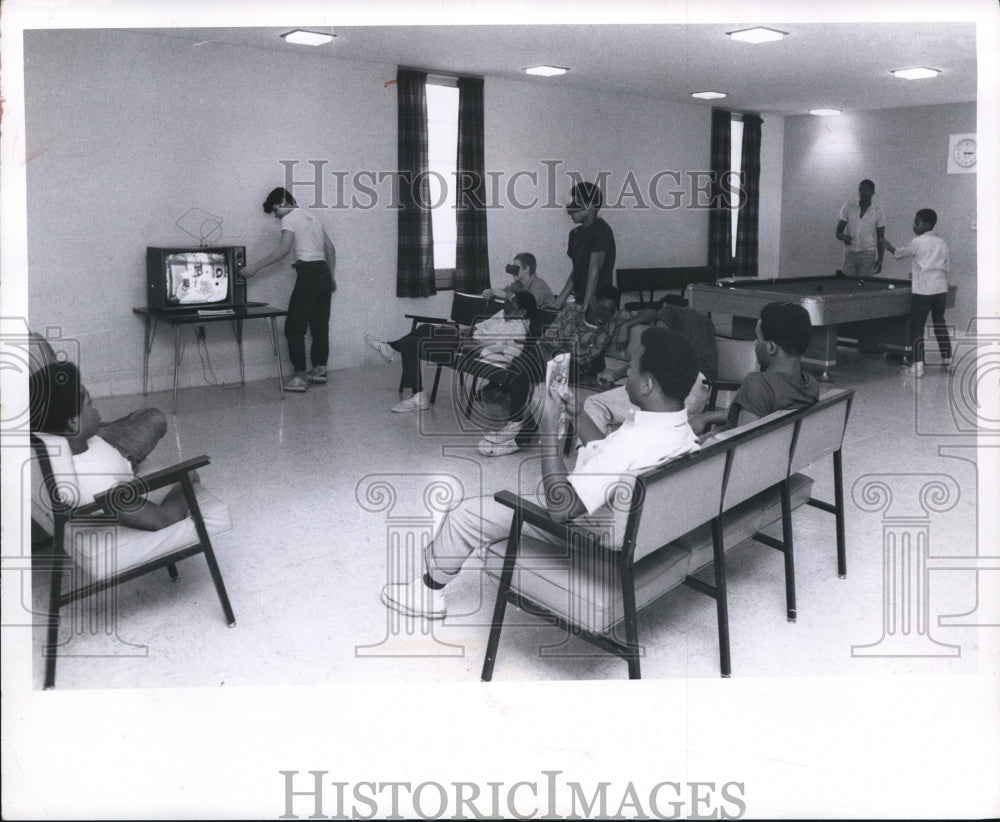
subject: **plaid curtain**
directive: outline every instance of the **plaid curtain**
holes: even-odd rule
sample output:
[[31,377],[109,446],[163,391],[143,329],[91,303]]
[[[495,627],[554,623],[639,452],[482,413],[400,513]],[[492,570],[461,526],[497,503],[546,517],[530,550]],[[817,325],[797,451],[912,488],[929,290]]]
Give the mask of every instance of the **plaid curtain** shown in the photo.
[[709,213],[709,236],[708,265],[715,268],[717,277],[730,276],[732,257],[731,213],[728,204],[728,197],[724,192],[722,183],[730,169],[731,157],[731,114],[728,110],[713,109],[712,116],[710,160],[712,175],[711,198],[711,209]]
[[400,208],[398,215],[397,260],[397,297],[423,297],[435,294],[432,221],[430,204],[426,84],[427,73],[399,68],[397,74],[397,103],[398,125],[397,160],[398,167]]
[[760,116],[755,114],[743,114],[742,156],[742,184],[743,194],[738,216],[737,227],[736,248],[732,271],[734,276],[751,277],[758,276],[758,226],[761,130],[762,120]]
[[479,293],[490,285],[487,238],[486,192],[484,150],[484,126],[483,79],[458,78],[459,97],[457,163],[457,198],[456,202],[457,230],[455,290],[468,293]]

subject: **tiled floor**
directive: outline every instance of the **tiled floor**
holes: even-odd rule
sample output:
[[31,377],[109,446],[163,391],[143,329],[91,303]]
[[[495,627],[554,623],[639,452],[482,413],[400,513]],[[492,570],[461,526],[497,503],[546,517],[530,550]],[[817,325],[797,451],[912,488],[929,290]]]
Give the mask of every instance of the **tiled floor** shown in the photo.
[[[176,585],[163,572],[131,583],[119,590],[117,624],[110,634],[83,616],[66,615],[58,669],[58,689],[300,685],[379,682],[471,682],[478,681],[496,585],[471,561],[448,590],[449,619],[434,625],[391,617],[379,600],[392,540],[427,536],[435,514],[462,494],[489,493],[537,475],[537,456],[529,449],[503,458],[483,458],[474,451],[481,432],[455,414],[449,372],[445,372],[436,406],[420,414],[389,414],[398,380],[397,367],[380,362],[366,368],[333,372],[329,384],[280,401],[275,380],[231,388],[207,387],[182,390],[167,435],[153,455],[160,464],[206,452],[212,459],[201,480],[230,505],[236,527],[214,543],[238,623],[227,628],[202,559],[185,561]],[[902,377],[892,362],[842,349],[834,384],[857,389],[844,451],[849,576],[837,579],[833,517],[808,506],[794,513],[799,619],[792,625],[784,617],[781,555],[752,542],[731,553],[728,565],[733,678],[973,673],[979,664],[978,622],[998,622],[989,573],[944,568],[944,561],[906,576],[920,584],[901,607],[886,604],[884,582],[895,577],[883,563],[883,543],[899,534],[925,534],[931,556],[965,557],[977,554],[975,444],[950,398],[964,383],[962,362],[954,376],[930,365],[922,381]],[[712,677],[719,674],[715,606],[710,599],[683,587],[640,614],[644,678]],[[498,680],[625,679],[625,664],[518,611],[509,609],[494,678]],[[169,394],[98,400],[105,419],[147,403],[169,408]],[[833,499],[830,462],[816,466],[816,496]],[[40,688],[42,629],[34,630],[34,684]],[[32,601],[39,611],[47,595],[46,580],[36,573]],[[894,623],[914,613],[919,624]]]

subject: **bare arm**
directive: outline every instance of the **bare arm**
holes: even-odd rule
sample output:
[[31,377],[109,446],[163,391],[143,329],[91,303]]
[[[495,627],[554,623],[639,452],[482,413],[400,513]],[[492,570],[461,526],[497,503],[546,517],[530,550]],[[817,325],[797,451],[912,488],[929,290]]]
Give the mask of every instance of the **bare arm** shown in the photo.
[[887,247],[884,235],[885,231],[884,226],[876,228],[877,240],[877,256],[874,268],[874,273],[879,274],[882,268],[884,252]]
[[565,303],[573,287],[572,275],[567,280],[564,286],[560,292],[556,297],[553,307],[557,309],[561,309]]
[[542,465],[543,483],[546,505],[553,519],[558,522],[563,522],[585,513],[586,508],[568,480],[569,472],[563,453],[563,438],[560,434],[560,418],[570,405],[574,403],[571,390],[563,384],[562,388],[554,383],[545,395],[539,426],[542,446]]
[[840,220],[837,225],[836,232],[835,234],[837,239],[841,241],[846,245],[851,245],[852,241],[852,237],[844,232],[847,224],[847,220]]
[[606,256],[605,252],[601,251],[591,253],[590,257],[585,295],[583,305],[585,308],[591,305],[594,297],[599,273]]
[[160,505],[145,499],[135,507],[130,506],[129,510],[117,512],[122,525],[141,530],[154,531],[159,530],[182,520],[188,515],[188,506],[181,487],[177,486],[171,489]]
[[291,250],[293,243],[293,232],[286,229],[281,232],[279,243],[275,250],[264,257],[255,264],[247,266],[243,272],[244,278],[248,279],[256,275],[260,270],[269,266],[277,262],[286,256]]
[[332,287],[332,291],[336,291],[337,286],[335,278],[336,264],[336,250],[334,245],[324,230],[324,246],[326,258],[333,282]]

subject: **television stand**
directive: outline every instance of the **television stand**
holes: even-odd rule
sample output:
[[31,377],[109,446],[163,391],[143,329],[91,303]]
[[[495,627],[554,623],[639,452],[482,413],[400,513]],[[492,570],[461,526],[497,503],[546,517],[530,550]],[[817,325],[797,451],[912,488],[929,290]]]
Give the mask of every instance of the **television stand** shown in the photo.
[[284,399],[284,382],[276,328],[276,319],[286,315],[288,311],[265,304],[251,304],[226,311],[184,311],[180,312],[156,310],[144,307],[133,308],[133,313],[144,318],[145,330],[143,360],[143,396],[148,393],[148,368],[149,356],[158,325],[162,323],[172,326],[174,330],[174,361],[172,413],[176,414],[179,369],[181,358],[180,333],[183,326],[188,325],[193,326],[226,321],[232,324],[237,344],[240,370],[240,385],[245,386],[245,377],[243,351],[243,323],[248,320],[261,320],[265,321],[278,366],[278,380],[281,399]]

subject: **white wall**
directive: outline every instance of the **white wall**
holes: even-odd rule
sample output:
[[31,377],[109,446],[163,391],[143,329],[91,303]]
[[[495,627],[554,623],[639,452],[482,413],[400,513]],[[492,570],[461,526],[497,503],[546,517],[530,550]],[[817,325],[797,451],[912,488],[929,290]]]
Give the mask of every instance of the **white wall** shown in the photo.
[[[933,208],[939,215],[937,231],[949,244],[952,258],[952,281],[959,286],[956,308],[948,313],[948,320],[963,329],[976,310],[977,251],[975,230],[977,178],[976,174],[947,174],[948,134],[976,132],[976,104],[969,103],[850,113],[835,117],[794,116],[786,118],[780,264],[780,276],[831,274],[843,264],[843,246],[834,237],[840,206],[856,198],[859,180],[870,177],[876,184],[875,201],[885,209],[887,217],[886,236],[897,246],[911,240],[913,215],[920,208]],[[883,274],[904,277],[910,272],[909,261],[894,262],[887,254]]]
[[[295,160],[295,182],[311,182],[318,166],[323,184],[318,211],[338,249],[337,291],[332,303],[332,368],[356,366],[371,356],[361,341],[365,332],[388,338],[408,329],[404,313],[447,314],[451,291],[423,300],[395,298],[396,212],[387,207],[391,184],[360,180],[379,192],[376,204],[354,179],[359,172],[391,172],[396,166],[396,116],[395,67],[183,40],[149,31],[95,30],[44,30],[25,33],[30,322],[36,328],[55,326],[81,343],[81,368],[95,396],[139,392],[142,374],[142,322],[130,309],[145,303],[144,247],[188,243],[174,223],[190,208],[199,208],[223,218],[222,244],[246,244],[250,261],[268,252],[278,240],[278,223],[259,206],[270,187],[285,184],[283,160]],[[558,290],[569,273],[564,244],[571,224],[564,211],[574,171],[591,180],[605,173],[606,218],[616,232],[619,266],[702,265],[707,262],[707,196],[689,176],[709,167],[710,105],[674,103],[636,96],[585,92],[555,80],[548,86],[486,78],[486,166],[500,185],[488,218],[490,258],[494,284],[505,284],[504,263],[519,250],[537,254],[542,275]],[[781,198],[782,118],[766,115],[762,151],[761,273],[775,267]],[[210,363],[220,381],[237,379],[234,347],[225,323],[208,327]],[[258,276],[251,284],[251,298],[284,306],[293,279],[285,262]],[[250,379],[277,374],[263,324],[247,328],[247,372]],[[172,352],[162,331],[149,359],[153,389],[168,388],[172,379]],[[203,366],[189,339],[180,385],[203,384]],[[301,205],[310,206],[314,191],[299,185],[294,190]],[[337,190],[334,172],[347,172],[346,188]]]

